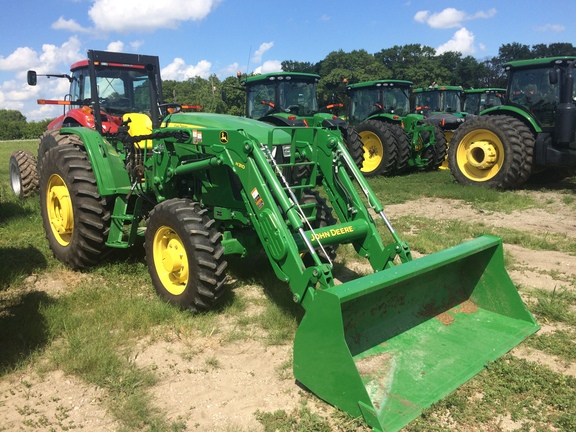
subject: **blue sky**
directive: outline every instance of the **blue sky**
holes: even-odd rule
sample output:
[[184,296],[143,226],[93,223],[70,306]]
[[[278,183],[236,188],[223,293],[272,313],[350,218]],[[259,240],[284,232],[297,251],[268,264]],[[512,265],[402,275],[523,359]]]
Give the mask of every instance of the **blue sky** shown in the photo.
[[68,73],[70,64],[85,57],[87,49],[107,50],[159,55],[163,79],[185,80],[196,75],[205,78],[215,73],[221,80],[240,71],[245,72],[268,72],[280,69],[280,61],[291,60],[317,63],[333,51],[343,50],[347,52],[363,49],[372,54],[395,45],[418,44],[434,47],[438,52],[458,51],[481,60],[498,55],[500,45],[515,42],[531,46],[540,43],[566,42],[576,44],[576,7],[566,0],[501,0],[497,1],[401,0],[397,1],[375,0],[357,1],[321,0],[49,0],[0,0],[0,109],[15,109],[23,113],[30,122],[60,115],[61,107],[36,105],[36,98],[61,99],[67,92],[68,80],[41,79],[36,87],[26,86],[26,71],[31,68],[41,73]]

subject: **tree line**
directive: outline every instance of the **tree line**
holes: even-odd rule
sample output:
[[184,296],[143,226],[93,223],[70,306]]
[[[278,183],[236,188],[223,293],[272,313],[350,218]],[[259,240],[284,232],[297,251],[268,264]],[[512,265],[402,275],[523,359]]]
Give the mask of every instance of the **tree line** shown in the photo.
[[[532,46],[515,43],[501,45],[497,56],[481,60],[455,52],[437,54],[434,48],[419,44],[397,45],[372,54],[364,50],[355,50],[351,52],[337,51],[330,52],[324,59],[316,63],[286,60],[281,63],[283,71],[315,73],[321,77],[317,88],[320,105],[325,104],[335,96],[345,102],[345,88],[347,84],[378,79],[399,79],[412,81],[415,88],[428,86],[434,83],[441,85],[460,85],[466,88],[497,87],[505,87],[506,79],[502,65],[510,61],[530,59],[540,57],[565,56],[576,56],[576,48],[570,43],[537,44]],[[245,95],[235,75],[221,80],[214,74],[208,78],[194,77],[185,81],[163,80],[163,101],[184,104],[201,105],[203,111],[236,115],[243,115],[244,111]],[[38,122],[27,122],[25,118],[19,111],[0,109],[0,139],[21,139],[38,137],[46,127],[50,120],[45,120]],[[223,90],[226,94],[226,99],[221,98]]]

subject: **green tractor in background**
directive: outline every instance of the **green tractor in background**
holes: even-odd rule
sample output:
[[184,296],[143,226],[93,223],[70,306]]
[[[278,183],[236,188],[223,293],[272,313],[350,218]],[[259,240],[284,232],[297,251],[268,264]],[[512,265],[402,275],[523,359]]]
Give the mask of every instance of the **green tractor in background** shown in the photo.
[[466,114],[462,109],[462,100],[464,91],[461,86],[439,86],[435,84],[429,87],[413,89],[412,96],[413,100],[412,105],[415,112],[425,115],[428,121],[439,126],[444,131],[448,145],[454,132],[465,120]]
[[478,115],[480,112],[490,108],[502,105],[502,102],[506,89],[500,88],[479,88],[475,89],[470,89],[464,90],[464,95],[463,110],[467,116],[474,115]]
[[536,178],[542,181],[556,181],[574,174],[576,163],[576,95],[574,91],[574,66],[576,58],[567,56],[515,61],[503,64],[508,76],[506,95],[502,105],[483,110],[478,116],[466,121],[453,135],[448,158],[450,169],[456,181],[462,184],[479,185],[502,190],[520,187],[530,178]]
[[321,107],[318,102],[317,93],[317,84],[320,79],[320,75],[298,72],[275,72],[244,77],[238,72],[238,78],[241,85],[246,91],[246,117],[259,120],[277,126],[320,127],[340,131],[346,146],[357,166],[362,167],[364,153],[362,142],[356,130],[337,115],[338,109],[343,107],[343,103],[331,103]]
[[439,168],[446,156],[446,139],[441,129],[427,121],[423,115],[410,113],[410,96],[411,82],[402,80],[377,80],[348,85],[346,90],[349,97],[348,122],[356,127],[364,145],[364,163],[361,170],[365,176],[398,174],[409,168],[432,170]]

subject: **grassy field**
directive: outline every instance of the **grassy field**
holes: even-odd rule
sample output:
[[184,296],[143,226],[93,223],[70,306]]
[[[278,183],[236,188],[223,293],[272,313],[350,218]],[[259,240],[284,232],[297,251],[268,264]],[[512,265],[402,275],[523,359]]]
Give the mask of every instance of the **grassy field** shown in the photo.
[[[104,390],[101,404],[114,420],[117,431],[186,431],[186,420],[171,417],[155,405],[151,391],[162,378],[153,369],[138,367],[132,355],[142,343],[171,342],[192,334],[206,339],[215,338],[222,344],[253,340],[268,346],[290,345],[303,312],[292,303],[289,289],[270,290],[279,284],[264,260],[251,263],[260,270],[256,273],[239,260],[231,260],[229,293],[219,310],[195,316],[168,306],[159,300],[153,291],[141,249],[113,254],[102,265],[83,272],[71,272],[53,258],[44,236],[37,195],[23,200],[16,199],[11,192],[8,175],[8,158],[15,149],[36,150],[36,141],[0,142],[0,384],[26,371],[44,375],[56,370]],[[507,354],[460,388],[434,405],[407,427],[406,431],[452,430],[576,431],[576,379],[545,365]],[[549,200],[539,198],[551,190],[531,185],[521,191],[502,192],[455,185],[448,171],[371,179],[371,185],[385,205],[408,203],[424,197],[460,203],[478,211],[501,214],[537,210],[553,213],[561,205],[576,212],[576,178],[554,186]],[[537,251],[554,251],[576,256],[575,238],[561,233],[548,233],[490,226],[473,219],[445,221],[437,214],[426,216],[408,215],[395,218],[394,224],[401,237],[409,241],[412,249],[424,254],[440,250],[485,233],[499,235],[505,243]],[[576,364],[576,272],[572,270],[572,279],[563,279],[554,290],[525,293],[528,306],[539,322],[553,326],[550,331],[538,333],[523,344],[566,365]],[[257,411],[251,413],[266,431],[365,431],[363,424],[344,415],[310,408],[322,403],[309,393],[302,396],[302,405],[293,410]],[[67,412],[41,419],[27,403],[21,403],[22,429],[27,430],[71,430],[79,426],[67,422]],[[66,288],[53,291],[32,288],[53,277],[70,282]],[[204,363],[207,370],[221,368],[222,359],[210,355]],[[265,295],[251,298],[241,295],[246,286],[259,288]],[[212,430],[245,431],[239,426],[225,423]],[[0,432],[4,430],[1,416],[10,400],[0,400]],[[338,265],[349,264],[354,258],[345,251]],[[285,364],[279,373],[289,374],[291,364]],[[507,257],[507,266],[514,267],[515,262]],[[229,325],[221,326],[223,316]]]

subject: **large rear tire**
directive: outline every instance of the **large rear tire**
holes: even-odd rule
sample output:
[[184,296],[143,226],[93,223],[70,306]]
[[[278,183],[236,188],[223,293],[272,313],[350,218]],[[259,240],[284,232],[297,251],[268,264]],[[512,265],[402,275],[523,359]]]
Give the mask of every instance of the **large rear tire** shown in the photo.
[[478,185],[501,190],[513,189],[523,185],[528,179],[532,171],[533,155],[535,140],[534,136],[528,127],[519,120],[508,116],[480,116],[463,123],[455,132],[450,142],[448,154],[448,163],[452,174],[457,182],[467,185]]
[[10,157],[9,164],[10,182],[13,191],[18,198],[23,198],[29,196],[38,190],[38,174],[36,166],[37,164],[35,157],[30,151],[24,150],[17,150],[12,153]]
[[427,167],[427,170],[436,170],[440,168],[447,158],[447,143],[446,138],[442,130],[438,125],[434,125],[434,137],[436,143],[431,153]]
[[50,149],[43,154],[40,175],[40,201],[43,223],[49,245],[56,258],[72,268],[82,268],[97,264],[102,253],[107,249],[105,245],[110,225],[110,213],[107,199],[99,195],[94,173],[91,165],[83,148],[66,143]]
[[83,146],[83,144],[79,136],[72,134],[60,134],[60,130],[48,130],[43,133],[40,139],[38,150],[38,172],[40,172],[42,168],[42,160],[45,153],[52,148],[56,147],[60,145],[69,144]]
[[365,177],[369,177],[379,175],[389,175],[393,173],[395,169],[397,160],[397,146],[395,137],[388,125],[380,121],[374,120],[369,120],[360,124],[356,128],[363,143],[364,153],[364,162],[361,170]]
[[363,143],[358,132],[353,126],[347,125],[345,130],[341,131],[344,139],[344,143],[350,155],[358,168],[362,169],[363,164],[364,160],[364,150]]
[[199,204],[187,199],[171,199],[158,204],[152,211],[146,228],[145,241],[146,260],[153,285],[158,295],[170,304],[195,312],[208,311],[216,305],[224,293],[227,263],[224,259],[224,248],[221,243],[222,234],[214,229],[214,220],[208,217],[207,210],[201,208]]
[[409,165],[410,153],[410,141],[406,132],[401,126],[400,124],[387,124],[395,138],[396,142],[396,151],[397,155],[396,160],[396,164],[394,170],[394,174],[399,174],[405,171]]

